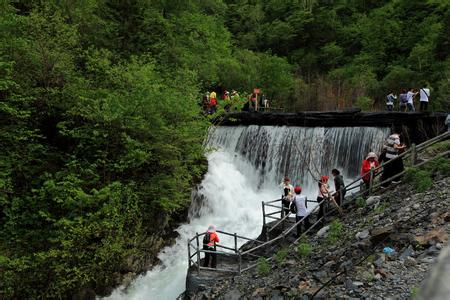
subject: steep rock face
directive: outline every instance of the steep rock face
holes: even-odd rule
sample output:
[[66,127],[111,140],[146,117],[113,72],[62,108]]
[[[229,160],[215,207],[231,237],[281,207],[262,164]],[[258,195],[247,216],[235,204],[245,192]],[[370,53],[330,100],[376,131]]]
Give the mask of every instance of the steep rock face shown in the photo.
[[314,127],[320,126],[327,127],[352,127],[361,126],[384,127],[403,127],[403,132],[405,137],[409,137],[408,143],[419,143],[444,131],[446,127],[445,122],[447,113],[428,113],[412,112],[408,113],[398,112],[383,112],[361,113],[359,109],[342,111],[318,112],[283,113],[267,112],[243,112],[226,114],[222,119],[216,120],[218,124],[223,126],[254,125],[291,126]]
[[[450,178],[436,178],[436,182],[429,192],[417,193],[407,184],[393,187],[380,195],[379,200],[362,207],[348,207],[345,215],[341,218],[342,230],[337,239],[332,237],[333,228],[320,237],[316,234],[309,237],[307,242],[312,248],[311,254],[303,255],[297,250],[297,246],[289,248],[289,255],[280,263],[270,263],[270,272],[263,274],[256,269],[235,277],[221,278],[186,298],[195,299],[213,298],[222,299],[256,298],[309,297],[318,296],[335,298],[346,297],[378,298],[389,297],[408,298],[421,290],[420,286],[434,263],[441,250],[448,241],[450,230],[449,214],[450,210]],[[395,251],[390,253],[386,246]]]

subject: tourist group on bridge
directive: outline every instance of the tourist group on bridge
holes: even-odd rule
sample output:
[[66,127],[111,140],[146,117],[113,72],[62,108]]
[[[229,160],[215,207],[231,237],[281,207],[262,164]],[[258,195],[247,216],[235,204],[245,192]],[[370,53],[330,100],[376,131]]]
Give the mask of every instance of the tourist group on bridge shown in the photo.
[[[402,172],[404,169],[402,158],[398,156],[405,151],[406,146],[400,142],[401,131],[398,129],[394,129],[385,142],[379,155],[374,152],[369,152],[363,161],[361,167],[361,179],[363,183],[366,197],[376,175],[381,171],[381,180],[382,184],[381,188],[385,188],[392,183],[400,183],[400,178],[388,182],[388,179],[393,177]],[[304,227],[305,231],[309,229],[311,225],[308,208],[308,200],[306,195],[302,194],[302,188],[299,184],[294,186],[288,176],[285,176],[280,186],[282,188],[281,207],[281,219],[290,213],[294,214],[297,225],[297,238],[301,235]],[[318,188],[316,200],[319,205],[319,209],[316,222],[323,219],[325,212],[325,206],[327,202],[333,204],[340,212],[346,193],[346,187],[343,176],[337,168],[331,170],[334,186],[334,191],[331,191],[328,182],[330,176],[324,175],[317,179]],[[216,245],[219,241],[215,226],[210,225],[203,239],[203,249],[205,253],[204,267],[216,268],[217,262]],[[382,172],[378,167],[383,163]]]
[[[226,112],[235,111],[264,111],[270,108],[270,101],[263,92],[261,95],[257,94],[261,91],[257,89],[241,97],[235,89],[231,93],[228,90],[224,89],[220,96],[214,91],[205,93],[200,104],[201,104],[203,111],[207,114],[212,114],[217,112],[218,106],[222,107]],[[430,89],[428,86],[418,89],[413,88],[405,89],[401,89],[397,95],[392,89],[386,97],[386,111],[412,112],[416,111],[415,107],[416,99],[419,98],[419,110],[423,112],[428,110],[428,105],[430,101]]]
[[386,97],[386,107],[387,111],[394,111],[394,109],[398,98],[398,103],[397,107],[399,112],[412,112],[416,110],[414,105],[417,95],[419,95],[420,111],[427,111],[428,107],[428,104],[430,100],[430,88],[425,87],[418,90],[413,88],[407,89],[402,89],[398,97],[392,90]]
[[202,99],[201,104],[203,111],[207,114],[211,114],[216,113],[219,105],[227,112],[234,111],[248,111],[267,110],[270,105],[270,101],[263,92],[260,96],[260,90],[255,88],[254,92],[246,94],[242,96],[234,89],[231,93],[225,89],[219,98],[215,91],[205,93]]

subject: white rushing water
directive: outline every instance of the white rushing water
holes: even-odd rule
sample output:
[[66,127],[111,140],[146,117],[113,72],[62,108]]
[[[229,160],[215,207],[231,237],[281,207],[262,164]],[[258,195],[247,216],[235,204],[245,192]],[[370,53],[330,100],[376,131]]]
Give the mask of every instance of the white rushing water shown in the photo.
[[[302,185],[304,193],[311,199],[316,198],[316,185],[311,174],[318,175],[329,175],[332,168],[342,169],[345,178],[357,177],[362,159],[370,151],[378,151],[388,132],[387,128],[358,127],[354,128],[315,128],[259,126],[240,126],[236,127],[221,127],[211,130],[206,145],[215,149],[208,154],[209,167],[198,193],[202,196],[195,199],[190,211],[190,222],[178,228],[179,237],[174,245],[163,249],[158,256],[162,263],[137,279],[127,290],[119,288],[108,299],[174,299],[184,291],[187,268],[187,240],[197,233],[205,232],[209,224],[215,224],[218,230],[237,233],[244,236],[255,238],[260,234],[262,225],[261,202],[279,198],[281,192],[278,186],[284,176],[288,175],[294,183]],[[233,245],[232,241],[221,236],[221,244]]]

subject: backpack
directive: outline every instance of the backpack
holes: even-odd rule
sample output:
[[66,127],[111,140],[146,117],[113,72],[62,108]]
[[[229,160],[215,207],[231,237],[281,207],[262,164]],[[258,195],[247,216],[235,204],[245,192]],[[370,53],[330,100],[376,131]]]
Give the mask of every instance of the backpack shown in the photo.
[[290,203],[290,208],[289,206],[290,211],[292,214],[296,214],[297,212],[297,207],[295,203],[295,200]]
[[210,243],[211,234],[210,232],[206,232],[203,239],[203,244],[206,245],[209,243]]
[[408,94],[400,94],[399,99],[400,97],[400,102],[404,104],[408,102],[407,95]]

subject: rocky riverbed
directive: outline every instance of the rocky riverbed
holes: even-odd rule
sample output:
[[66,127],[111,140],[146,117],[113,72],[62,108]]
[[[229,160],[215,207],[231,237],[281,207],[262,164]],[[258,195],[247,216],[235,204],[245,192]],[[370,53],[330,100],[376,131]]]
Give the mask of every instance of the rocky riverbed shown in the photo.
[[333,225],[329,224],[310,236],[298,245],[294,245],[276,254],[277,258],[267,264],[266,269],[262,266],[239,276],[218,279],[215,283],[194,295],[186,296],[192,299],[207,299],[211,298],[224,299],[273,299],[322,297],[327,298],[369,298],[380,299],[388,297],[406,299],[416,294],[441,250],[447,244],[450,231],[450,178],[436,178],[433,187],[424,193],[415,193],[410,185],[402,184],[383,191],[377,196],[373,196],[347,208],[343,216],[337,218]]

